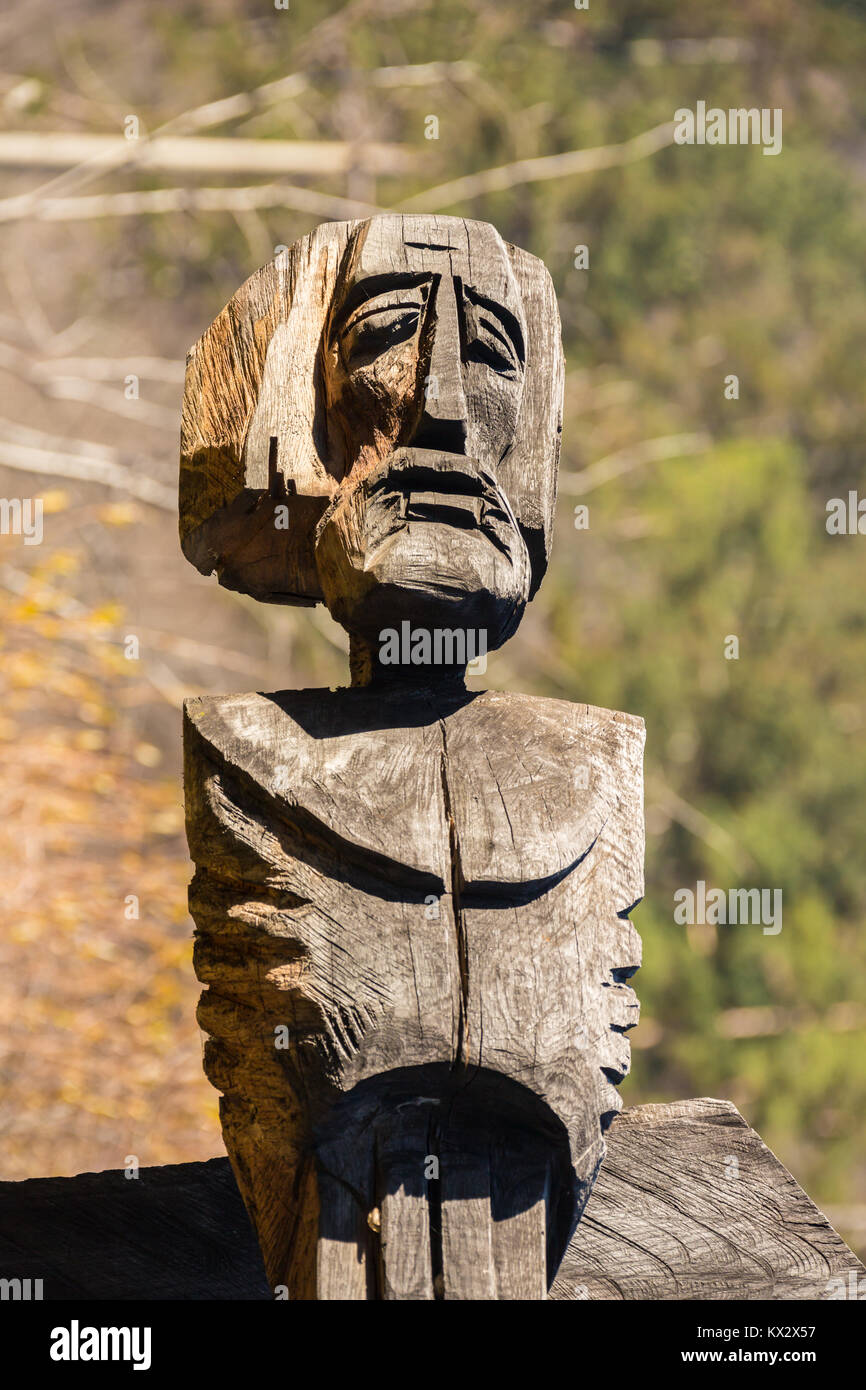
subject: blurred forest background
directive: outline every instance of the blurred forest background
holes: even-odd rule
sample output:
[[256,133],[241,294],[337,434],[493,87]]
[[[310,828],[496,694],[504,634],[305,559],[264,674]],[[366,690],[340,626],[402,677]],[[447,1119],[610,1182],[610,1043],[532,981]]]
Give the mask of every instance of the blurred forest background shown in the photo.
[[[593,0],[585,11],[566,0],[293,0],[286,11],[262,0],[27,0],[0,15],[0,495],[45,499],[44,543],[0,535],[0,897],[1,1179],[200,1159],[222,1152],[215,1096],[201,1075],[180,776],[180,703],[184,694],[344,683],[346,640],[322,610],[281,610],[238,599],[195,573],[179,554],[174,496],[184,353],[252,270],[322,220],[413,208],[484,218],[547,262],[559,293],[568,365],[558,528],[551,571],[520,632],[477,682],[637,712],[647,720],[647,896],[634,917],[643,938],[642,1009],[625,1103],[709,1095],[732,1099],[856,1249],[866,1247],[866,827],[864,537],[826,534],[826,501],[864,487],[866,300],[866,4],[825,0]],[[678,147],[670,142],[673,111],[696,104],[783,108],[783,153],[766,158],[757,147]],[[673,893],[701,879],[714,886],[782,888],[783,929],[675,925]],[[135,167],[157,133],[191,142],[172,167]],[[92,136],[115,136],[120,155],[89,163]],[[128,116],[140,122],[140,140],[120,142]],[[125,659],[127,636],[139,638],[140,660]],[[588,506],[588,529],[574,527],[576,505]],[[729,636],[739,637],[739,660],[724,658]],[[729,375],[739,377],[739,399],[724,396]]]

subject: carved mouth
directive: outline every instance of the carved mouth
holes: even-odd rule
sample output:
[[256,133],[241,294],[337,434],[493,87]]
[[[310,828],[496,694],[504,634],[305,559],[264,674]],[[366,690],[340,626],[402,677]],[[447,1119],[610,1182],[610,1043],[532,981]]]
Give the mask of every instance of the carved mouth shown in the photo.
[[476,465],[464,456],[417,449],[396,450],[382,469],[365,482],[368,504],[390,513],[393,527],[410,522],[432,522],[465,529],[489,531],[491,523],[515,523],[502,493],[492,478],[478,470]]
[[483,502],[481,498],[452,493],[429,491],[411,491],[404,499],[403,515],[406,520],[435,521],[462,527],[481,527],[483,519]]
[[[528,565],[525,543],[508,499],[492,475],[467,455],[403,446],[379,462],[367,475],[338,489],[318,524],[317,548],[343,511],[347,531],[337,547],[352,551],[355,567],[367,573],[381,565],[387,552],[401,543],[401,538],[409,540],[408,567],[416,569],[425,545],[424,533],[431,525],[461,532],[471,546],[476,542],[493,546],[520,576]],[[448,570],[453,549],[445,536],[436,539],[440,563]],[[459,566],[472,565],[465,544],[453,550],[453,561]]]

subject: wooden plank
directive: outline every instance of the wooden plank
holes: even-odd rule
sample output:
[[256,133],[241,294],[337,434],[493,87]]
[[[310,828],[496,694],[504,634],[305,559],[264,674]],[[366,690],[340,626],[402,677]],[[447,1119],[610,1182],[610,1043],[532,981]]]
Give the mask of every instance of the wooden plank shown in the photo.
[[506,1148],[500,1144],[492,1147],[492,1172],[491,1203],[495,1297],[499,1300],[543,1300],[547,1298],[548,1282],[548,1205],[551,1193],[551,1185],[545,1162],[544,1146],[530,1140],[519,1147]]
[[864,1268],[790,1174],[728,1101],[697,1099],[666,1105],[645,1105],[626,1110],[614,1120],[608,1137],[609,1153],[552,1289],[552,1299],[611,1300],[786,1300],[833,1299],[853,1269],[859,1279]]
[[546,1257],[546,1204],[541,1197],[531,1206],[493,1224],[493,1253],[495,1273],[495,1296],[497,1300],[510,1301],[543,1300],[547,1298]]
[[[832,1300],[849,1281],[866,1278],[864,1266],[729,1102],[702,1099],[628,1108],[613,1122],[608,1137],[608,1156],[550,1294],[555,1300],[695,1300],[729,1298],[750,1300]],[[0,1183],[0,1272],[4,1278],[43,1279],[44,1300],[272,1300],[255,1237],[226,1157],[207,1162],[144,1168],[132,1182],[118,1171]],[[739,1158],[739,1187],[723,1175],[731,1155]]]
[[327,1212],[327,1228],[319,1236],[317,1250],[317,1275],[316,1298],[321,1301],[365,1301],[375,1296],[376,1277],[372,1262],[372,1232],[359,1205],[345,1184],[321,1173],[318,1182],[320,1207]]
[[382,1297],[388,1301],[431,1301],[434,1296],[431,1254],[430,1181],[426,1176],[430,1144],[430,1105],[409,1105],[395,1111],[388,1121],[377,1126],[377,1164],[380,1174]]
[[440,1147],[442,1258],[442,1296],[446,1301],[463,1300],[493,1300],[496,1295],[493,1254],[493,1238],[490,1193],[489,1154],[481,1144],[470,1145],[466,1137],[449,1129],[444,1135]]
[[266,1277],[259,1248],[227,1157],[204,1162],[141,1168],[137,1179],[127,1179],[121,1169],[66,1178],[43,1178],[0,1183],[0,1276],[11,1279],[41,1279],[45,1301],[74,1300],[269,1300],[274,1297]]

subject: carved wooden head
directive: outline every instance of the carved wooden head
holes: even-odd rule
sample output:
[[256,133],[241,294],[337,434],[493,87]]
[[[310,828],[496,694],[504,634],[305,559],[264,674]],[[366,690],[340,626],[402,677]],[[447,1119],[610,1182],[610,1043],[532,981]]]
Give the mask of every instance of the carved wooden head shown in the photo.
[[491,649],[511,634],[543,575],[549,553],[559,445],[563,366],[558,311],[550,275],[538,259],[505,243],[489,224],[446,217],[381,216],[362,222],[325,224],[286,250],[244,284],[190,353],[184,401],[181,472],[181,537],[185,555],[204,572],[216,571],[222,583],[271,602],[324,602],[351,633],[370,640],[384,626],[406,618],[421,623],[485,628]]

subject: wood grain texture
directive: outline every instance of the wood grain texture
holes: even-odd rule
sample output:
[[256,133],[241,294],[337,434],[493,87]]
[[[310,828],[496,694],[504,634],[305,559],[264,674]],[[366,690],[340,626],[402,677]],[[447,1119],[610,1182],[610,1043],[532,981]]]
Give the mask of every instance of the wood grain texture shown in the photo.
[[842,1297],[838,1276],[854,1271],[859,1279],[864,1267],[795,1180],[730,1102],[704,1098],[663,1105],[645,1105],[625,1110],[610,1129],[609,1154],[549,1296],[555,1299],[691,1300],[830,1299]]
[[[729,1102],[703,1099],[625,1109],[607,1133],[608,1155],[549,1296],[556,1300],[830,1300],[866,1274],[866,1269]],[[0,1276],[9,1279],[42,1279],[45,1300],[268,1300],[272,1298],[255,1238],[227,1158],[205,1162],[142,1169],[138,1180],[128,1181],[120,1171],[0,1183]],[[723,1175],[731,1154],[739,1158],[739,1188],[728,1194]]]
[[[537,257],[503,242],[488,224],[447,217],[393,215],[363,221],[327,223],[281,252],[246,281],[189,353],[183,405],[180,474],[180,534],[184,553],[198,569],[262,600],[287,603],[323,601],[330,561],[316,555],[316,532],[327,505],[344,483],[344,495],[396,448],[447,449],[471,462],[501,488],[518,525],[527,559],[530,597],[542,579],[549,553],[561,425],[563,362],[556,297],[549,274]],[[508,349],[505,324],[514,325],[516,344]],[[364,301],[374,302],[379,314],[369,314]],[[501,326],[487,324],[499,312]]]
[[627,715],[513,695],[467,693],[462,680],[470,656],[497,648],[514,633],[547,565],[555,500],[564,364],[555,292],[543,263],[505,243],[491,225],[451,217],[394,215],[319,227],[245,284],[191,353],[185,391],[181,470],[181,544],[194,564],[262,600],[324,602],[350,635],[353,690],[248,695],[188,702],[185,721],[186,828],[196,871],[191,888],[207,1074],[221,1093],[222,1132],[273,1283],[297,1298],[472,1300],[545,1296],[597,1174],[638,1008],[628,980],[640,962],[640,944],[627,916],[643,892],[642,722]]
[[[312,549],[313,530],[335,485],[322,456],[316,394],[319,343],[338,266],[352,223],[324,224],[248,279],[188,354],[182,416],[179,507],[181,543],[186,557],[204,573],[216,572],[222,583],[268,601],[315,601],[320,595]],[[289,528],[276,529],[276,506],[290,506]],[[289,370],[284,351],[288,341],[294,354],[294,370]],[[270,439],[278,440],[273,461]]]
[[[205,1069],[221,1093],[225,1141],[262,1245],[270,1280],[309,1297],[319,1276],[312,1267],[316,1238],[356,1245],[367,1274],[354,1285],[359,1296],[382,1296],[381,1249],[368,1218],[375,1208],[391,1227],[385,1253],[387,1287],[415,1287],[416,1274],[386,1269],[395,1256],[393,1196],[430,1204],[430,1271],[438,1297],[473,1297],[475,1288],[495,1289],[498,1265],[502,1290],[544,1289],[559,1263],[604,1153],[603,1131],[620,1104],[615,1087],[630,1067],[626,1031],[637,1021],[637,1001],[627,979],[639,965],[641,945],[626,916],[642,892],[642,722],[637,718],[564,702],[451,689],[314,691],[192,700],[185,709],[187,834],[196,868],[189,901],[196,924],[195,968],[205,986],[198,1017],[208,1035]],[[359,1220],[329,1228],[325,1208],[299,1199],[300,1175],[314,1155],[320,1189],[323,1177],[357,1194]],[[506,1271],[508,1245],[537,1261],[524,1275]],[[429,1156],[440,1164],[439,1190],[428,1190],[422,1175]]]

